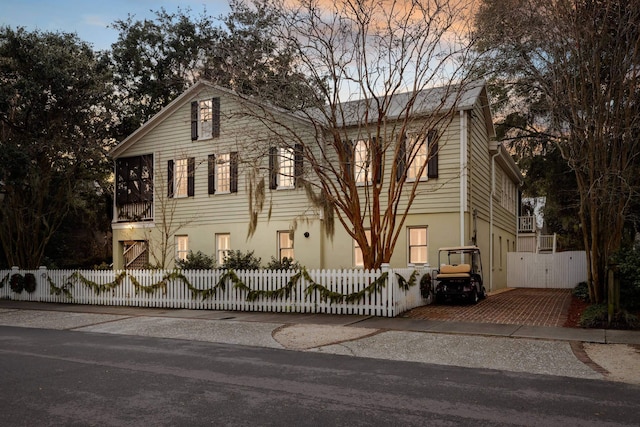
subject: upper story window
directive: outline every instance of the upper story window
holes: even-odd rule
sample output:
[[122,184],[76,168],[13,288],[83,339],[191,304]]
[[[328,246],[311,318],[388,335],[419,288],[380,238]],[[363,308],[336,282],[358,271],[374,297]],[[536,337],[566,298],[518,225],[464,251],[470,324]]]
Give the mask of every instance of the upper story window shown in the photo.
[[303,146],[297,143],[294,147],[271,147],[269,157],[270,189],[289,188],[294,188],[298,185],[299,181],[303,174]]
[[426,165],[428,158],[427,145],[423,136],[412,136],[406,140],[408,145],[407,150],[408,155],[407,164],[408,164],[407,171],[407,180],[418,180],[426,178],[427,174],[427,169]]
[[193,101],[191,104],[191,139],[193,140],[213,138],[220,136],[220,98],[206,99],[208,100]]
[[277,183],[279,188],[290,188],[294,186],[294,154],[292,149],[288,147],[282,147],[279,151],[279,165],[278,170]]
[[423,180],[429,178],[438,178],[438,161],[439,149],[437,135],[436,131],[432,130],[425,135],[410,135],[401,142],[397,170],[397,180],[399,181],[406,172],[406,179],[409,181]]
[[371,183],[370,158],[369,141],[365,140],[359,140],[355,142],[354,151],[354,174],[355,182],[361,184]]
[[516,184],[510,180],[508,176],[504,173],[501,173],[502,178],[501,199],[501,206],[508,210],[511,213],[516,214],[517,189]]
[[187,180],[188,172],[188,159],[185,158],[176,160],[175,164],[174,179],[174,188],[175,190],[174,197],[187,197],[188,193],[188,178]]
[[215,175],[216,189],[220,192],[230,192],[230,152],[225,154],[220,154],[216,160],[215,165]]
[[213,154],[208,156],[208,194],[223,193],[233,193],[237,192],[238,182],[238,152],[232,152],[215,155]]
[[382,167],[383,157],[381,141],[375,138],[370,139],[362,139],[345,143],[346,157],[347,157],[346,172],[350,177],[352,176],[356,184],[361,185],[371,184],[375,178],[376,183],[380,182],[382,174]]
[[175,160],[169,160],[167,166],[167,183],[168,189],[167,193],[168,197],[189,197],[194,196],[194,191],[195,183],[194,179],[195,167],[195,158],[192,157],[188,158],[183,158]]

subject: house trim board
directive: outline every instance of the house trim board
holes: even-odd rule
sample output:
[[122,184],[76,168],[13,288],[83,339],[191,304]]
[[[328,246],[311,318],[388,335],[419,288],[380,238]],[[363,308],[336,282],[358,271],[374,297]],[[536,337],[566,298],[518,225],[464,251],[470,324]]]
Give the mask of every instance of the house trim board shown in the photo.
[[467,196],[466,198],[468,181],[467,170],[467,153],[468,127],[467,114],[465,110],[461,110],[460,113],[460,190],[460,210],[459,214],[460,226],[460,246],[465,245],[465,220],[464,215],[467,209]]

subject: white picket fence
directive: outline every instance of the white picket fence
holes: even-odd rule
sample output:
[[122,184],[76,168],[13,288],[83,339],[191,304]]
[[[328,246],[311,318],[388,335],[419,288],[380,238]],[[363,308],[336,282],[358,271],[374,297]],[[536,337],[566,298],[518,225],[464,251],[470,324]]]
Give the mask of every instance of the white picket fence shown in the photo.
[[[405,291],[398,285],[403,279],[408,282],[415,269],[349,270],[310,270],[307,275],[314,283],[338,294],[348,295],[361,291],[387,272],[387,279],[379,292],[368,293],[355,302],[340,301],[336,302],[323,298],[320,291],[304,292],[312,284],[302,276],[295,282],[288,297],[269,297],[266,292],[284,288],[297,271],[252,270],[234,272],[237,278],[251,290],[261,293],[255,300],[247,301],[248,289],[236,286],[230,277],[223,280],[223,287],[218,287],[214,296],[203,297],[195,294],[181,278],[166,280],[166,286],[150,291],[149,287],[162,281],[171,271],[155,270],[128,270],[124,271],[102,270],[50,270],[43,268],[36,270],[22,270],[15,268],[10,270],[0,270],[0,299],[58,303],[186,309],[341,314],[371,315],[385,317],[394,317],[403,312],[426,303],[421,296],[419,281],[423,275],[431,271],[427,268],[418,270],[414,285]],[[180,272],[194,289],[202,291],[215,288],[227,270],[185,270]],[[36,288],[31,294],[24,290],[19,293],[13,291],[10,285],[11,277],[15,274],[25,275],[30,273],[36,277]],[[85,282],[90,282],[95,285],[112,285],[109,290],[97,291]],[[114,280],[124,273],[125,274],[116,286]],[[67,287],[68,295],[61,291],[67,283]]]

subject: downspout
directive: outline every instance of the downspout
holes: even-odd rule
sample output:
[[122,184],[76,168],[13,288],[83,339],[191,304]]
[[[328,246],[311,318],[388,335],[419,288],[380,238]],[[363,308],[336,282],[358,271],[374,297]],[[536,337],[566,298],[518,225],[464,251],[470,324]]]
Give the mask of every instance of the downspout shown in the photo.
[[460,245],[465,246],[465,224],[464,215],[466,208],[467,186],[467,151],[468,129],[468,125],[466,111],[462,110],[460,112],[460,190],[460,211],[459,215],[460,219]]
[[490,262],[489,267],[489,272],[490,276],[489,285],[489,292],[493,291],[493,268],[494,262],[493,257],[494,249],[493,224],[494,226],[493,217],[493,203],[495,192],[495,161],[496,157],[500,154],[501,145],[498,145],[498,149],[495,154],[491,155],[491,176],[492,174],[491,183],[490,208],[490,227],[489,244],[490,242],[489,259]]

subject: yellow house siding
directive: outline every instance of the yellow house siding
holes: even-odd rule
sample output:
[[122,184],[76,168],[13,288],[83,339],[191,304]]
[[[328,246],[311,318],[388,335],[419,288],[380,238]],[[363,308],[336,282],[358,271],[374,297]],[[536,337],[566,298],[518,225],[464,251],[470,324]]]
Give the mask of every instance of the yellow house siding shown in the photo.
[[[310,207],[303,189],[283,189],[269,190],[268,146],[277,142],[261,121],[246,115],[246,105],[230,93],[207,86],[165,117],[156,126],[127,147],[120,150],[118,157],[154,154],[154,205],[155,217],[153,223],[114,224],[114,249],[121,241],[157,238],[162,221],[161,211],[173,212],[172,228],[176,234],[189,236],[189,250],[214,255],[216,233],[228,233],[231,237],[231,249],[252,250],[266,264],[270,258],[278,255],[277,232],[289,230],[296,220],[297,227],[294,237],[295,259],[309,268],[351,268],[355,265],[353,240],[336,218],[336,232],[332,239],[325,235],[323,222]],[[391,267],[406,267],[408,260],[407,227],[427,226],[428,262],[433,266],[437,265],[437,248],[470,241],[475,225],[478,244],[482,248],[485,273],[489,272],[491,176],[491,161],[487,127],[481,106],[477,105],[474,110],[465,113],[469,119],[467,129],[467,186],[464,236],[460,235],[461,135],[460,112],[456,113],[451,122],[439,128],[439,176],[418,183],[417,196],[402,228],[391,261]],[[238,193],[208,195],[208,155],[238,152],[240,159],[238,167]],[[220,137],[191,141],[191,120],[190,101],[220,97],[221,116]],[[194,197],[167,198],[167,161],[195,157]],[[249,174],[257,169],[265,181],[265,205],[253,237],[247,238],[249,211]],[[494,234],[515,235],[515,216],[507,212],[496,197],[494,201]],[[283,115],[285,122],[310,138],[314,138],[314,130],[307,124]],[[396,179],[391,173],[393,155],[385,157],[385,186]],[[405,210],[407,197],[412,183],[406,183],[399,214]],[[313,179],[306,158],[304,168],[308,178]],[[382,204],[386,202],[386,188],[383,188]],[[115,266],[122,262],[114,252]],[[366,188],[358,188],[363,197]],[[478,214],[474,224],[474,210]]]

